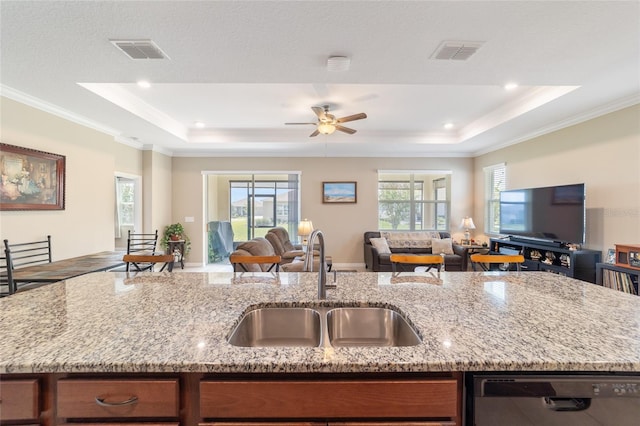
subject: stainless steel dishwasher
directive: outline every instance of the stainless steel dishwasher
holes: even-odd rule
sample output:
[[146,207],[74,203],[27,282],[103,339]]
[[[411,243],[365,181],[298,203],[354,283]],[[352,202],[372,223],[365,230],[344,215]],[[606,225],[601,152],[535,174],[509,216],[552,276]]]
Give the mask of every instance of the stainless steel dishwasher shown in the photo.
[[467,411],[467,424],[478,426],[593,426],[636,426],[640,425],[640,375],[530,375],[474,374],[472,381],[472,394],[467,393],[467,403],[472,405],[472,409]]

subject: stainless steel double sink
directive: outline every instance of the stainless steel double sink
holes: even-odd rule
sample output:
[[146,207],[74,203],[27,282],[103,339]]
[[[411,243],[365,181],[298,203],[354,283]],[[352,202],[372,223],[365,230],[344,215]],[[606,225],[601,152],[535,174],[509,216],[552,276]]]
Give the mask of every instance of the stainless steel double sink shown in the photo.
[[400,313],[392,309],[377,307],[264,307],[248,311],[242,316],[228,338],[229,343],[236,346],[251,347],[317,347],[321,346],[344,347],[373,347],[412,346],[422,343],[418,333]]

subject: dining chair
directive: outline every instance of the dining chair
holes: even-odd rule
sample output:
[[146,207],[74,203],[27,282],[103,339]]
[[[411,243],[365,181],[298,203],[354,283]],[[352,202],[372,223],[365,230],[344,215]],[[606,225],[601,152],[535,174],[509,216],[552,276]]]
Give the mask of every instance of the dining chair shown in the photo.
[[155,265],[159,263],[164,263],[159,272],[165,271],[165,267],[168,272],[172,272],[174,264],[175,258],[173,254],[152,255],[140,254],[125,254],[122,259],[126,264],[126,272],[130,272],[131,266],[132,266],[136,269],[132,272],[153,271]]
[[[127,254],[146,255],[156,255],[156,250],[158,235],[158,229],[153,233],[135,233],[130,230],[128,231],[127,246]],[[137,265],[138,270],[153,270],[153,263],[144,264],[139,262]]]
[[516,266],[516,271],[521,271],[521,266],[524,262],[524,256],[522,255],[487,254],[472,254],[470,258],[473,270],[476,271],[487,271],[491,270],[491,265],[499,264],[504,265],[504,269],[499,270],[509,270],[512,264]]
[[[9,268],[12,272],[18,268],[50,263],[52,262],[52,253],[51,236],[48,234],[45,240],[41,240],[22,243],[10,243],[8,239],[4,239],[5,253],[5,261]],[[12,284],[7,284],[9,291],[7,294],[14,294],[17,290],[18,284],[12,279]],[[24,281],[20,281],[20,286],[26,286],[39,285],[32,282]]]
[[13,280],[11,264],[11,259],[9,251],[5,249],[5,256],[0,258],[0,297],[7,296],[14,294],[17,290],[16,284]]
[[403,265],[411,265],[412,267],[411,271],[414,271],[417,266],[426,266],[427,268],[425,272],[430,270],[432,268],[436,268],[439,274],[444,264],[444,257],[440,255],[428,254],[423,255],[405,254],[391,254],[390,259],[392,266],[393,275],[405,270]]
[[45,240],[35,241],[23,243],[10,243],[8,239],[4,239],[5,251],[10,253],[11,260],[10,264],[13,269],[25,266],[52,262],[51,236],[48,235]]

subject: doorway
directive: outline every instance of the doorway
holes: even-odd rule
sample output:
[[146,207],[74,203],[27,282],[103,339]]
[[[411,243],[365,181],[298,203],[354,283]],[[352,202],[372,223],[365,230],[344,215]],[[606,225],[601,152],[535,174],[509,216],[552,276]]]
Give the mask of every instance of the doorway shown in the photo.
[[117,172],[115,176],[115,230],[114,228],[115,242],[114,247],[118,250],[126,250],[128,233],[128,230],[142,232],[142,177],[140,176],[122,173]]
[[[286,228],[292,238],[296,238],[300,212],[300,172],[205,172],[205,206],[207,253],[207,264],[225,261],[232,250],[240,243],[256,237],[263,237],[269,229],[280,226]],[[225,229],[232,230],[232,236],[228,235]],[[231,244],[223,239],[232,238]]]

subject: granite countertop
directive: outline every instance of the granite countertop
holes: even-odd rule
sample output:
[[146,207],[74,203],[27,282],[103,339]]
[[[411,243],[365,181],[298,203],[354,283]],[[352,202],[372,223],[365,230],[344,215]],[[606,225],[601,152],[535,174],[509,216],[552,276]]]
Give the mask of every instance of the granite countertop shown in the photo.
[[[394,278],[391,273],[338,273],[338,288],[328,290],[327,300],[317,300],[317,273],[246,274],[235,276],[231,273],[147,273],[129,277],[124,273],[105,272],[86,275],[0,299],[0,373],[59,372],[433,372],[446,371],[605,371],[640,372],[640,297],[610,290],[596,285],[544,272],[502,273],[442,272],[439,278],[432,274],[403,274]],[[382,347],[252,348],[231,346],[226,339],[239,317],[251,306],[353,306],[370,304],[398,309],[417,328],[424,342],[411,347]]]

